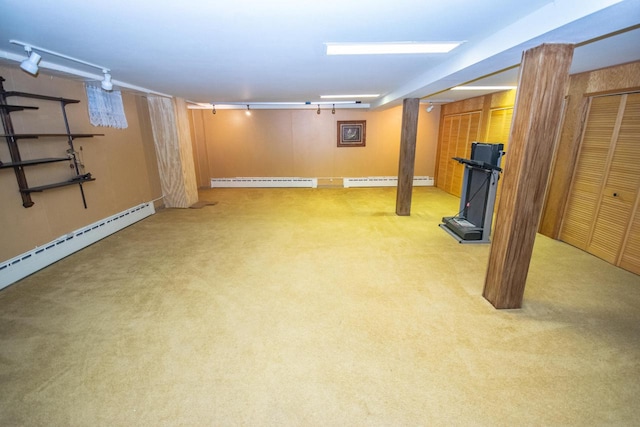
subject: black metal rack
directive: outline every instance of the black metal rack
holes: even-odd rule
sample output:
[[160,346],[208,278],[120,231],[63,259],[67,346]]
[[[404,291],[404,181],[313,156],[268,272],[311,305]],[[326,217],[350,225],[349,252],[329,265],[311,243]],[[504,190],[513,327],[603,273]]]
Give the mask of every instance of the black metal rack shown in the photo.
[[[12,168],[16,176],[24,208],[32,207],[34,203],[31,198],[31,193],[73,185],[79,185],[84,207],[87,208],[83,187],[83,183],[96,180],[88,173],[81,173],[81,167],[73,143],[74,139],[81,138],[90,138],[94,136],[100,136],[104,134],[73,134],[70,130],[65,108],[67,104],[79,103],[79,100],[70,99],[16,91],[5,91],[3,84],[5,79],[0,76],[0,115],[5,133],[0,136],[5,138],[12,161],[3,163],[0,159],[0,169]],[[15,133],[10,113],[25,110],[37,110],[39,107],[7,104],[7,98],[17,97],[60,102],[66,133],[49,133],[45,134]],[[28,185],[24,167],[48,163],[62,162],[67,160],[76,174],[70,180],[32,187]],[[66,151],[68,157],[51,157],[36,159],[23,160],[18,143],[19,139],[37,139],[40,138],[66,138],[69,147]]]

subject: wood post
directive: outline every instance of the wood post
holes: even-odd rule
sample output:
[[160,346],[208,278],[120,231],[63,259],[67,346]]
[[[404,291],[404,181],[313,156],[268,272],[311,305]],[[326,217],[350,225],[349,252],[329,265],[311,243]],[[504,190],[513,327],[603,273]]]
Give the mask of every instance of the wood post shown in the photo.
[[399,165],[396,207],[396,214],[400,216],[406,216],[410,215],[415,162],[415,155],[417,135],[417,130],[419,107],[419,98],[409,98],[403,100],[403,109]]
[[493,235],[483,295],[497,309],[521,308],[526,280],[544,198],[557,130],[561,124],[562,106],[569,82],[569,71],[573,54],[573,44],[544,44],[524,52],[522,60],[510,137],[500,203],[497,211],[495,231]]

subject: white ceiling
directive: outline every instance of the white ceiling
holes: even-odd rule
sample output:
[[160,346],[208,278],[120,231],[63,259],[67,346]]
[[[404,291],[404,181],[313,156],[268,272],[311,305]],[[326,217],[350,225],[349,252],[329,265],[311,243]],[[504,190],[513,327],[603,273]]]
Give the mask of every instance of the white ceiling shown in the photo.
[[[390,0],[245,0],[241,1],[203,0],[120,0],[98,1],[64,0],[33,2],[22,0],[0,0],[0,61],[17,65],[25,56],[23,47],[8,43],[11,38],[110,68],[114,83],[124,88],[139,88],[205,103],[319,101],[320,95],[380,93],[379,99],[363,100],[374,108],[384,108],[398,104],[408,96],[443,102],[476,96],[485,92],[452,92],[448,88],[472,81],[476,84],[516,84],[517,67],[523,51],[543,43],[578,43],[571,72],[576,73],[640,59],[640,0],[530,0],[524,1],[502,0]],[[446,54],[405,55],[325,56],[325,42],[380,42],[384,41],[464,41],[463,45]],[[99,71],[43,53],[42,69],[68,67],[85,76],[102,77]],[[603,36],[601,41],[583,44]]]

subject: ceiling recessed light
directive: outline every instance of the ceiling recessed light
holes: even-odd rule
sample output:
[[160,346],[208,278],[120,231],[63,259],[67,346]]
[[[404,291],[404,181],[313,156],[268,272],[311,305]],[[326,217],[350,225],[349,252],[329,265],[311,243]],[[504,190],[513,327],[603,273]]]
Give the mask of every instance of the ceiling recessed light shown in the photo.
[[321,95],[320,98],[323,99],[350,98],[348,99],[356,98],[375,98],[381,96],[378,94],[362,94],[348,95],[342,94],[344,95]]
[[510,90],[515,89],[518,87],[516,86],[459,86],[451,88],[451,90],[482,90],[484,91],[489,90]]
[[346,55],[379,54],[416,54],[439,53],[448,53],[462,43],[460,42],[383,42],[381,43],[326,43],[327,48],[326,55]]

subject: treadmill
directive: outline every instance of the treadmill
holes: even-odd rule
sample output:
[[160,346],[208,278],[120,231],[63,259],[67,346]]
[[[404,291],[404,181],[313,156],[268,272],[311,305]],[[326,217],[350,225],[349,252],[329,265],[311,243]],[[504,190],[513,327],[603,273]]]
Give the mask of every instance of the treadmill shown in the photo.
[[462,191],[459,213],[454,216],[442,218],[442,223],[438,226],[442,228],[460,243],[489,243],[494,208],[499,175],[502,170],[500,166],[501,159],[504,154],[504,145],[500,143],[491,143],[473,142],[471,146],[471,159],[465,159],[457,157],[452,158],[465,166],[463,178]]

